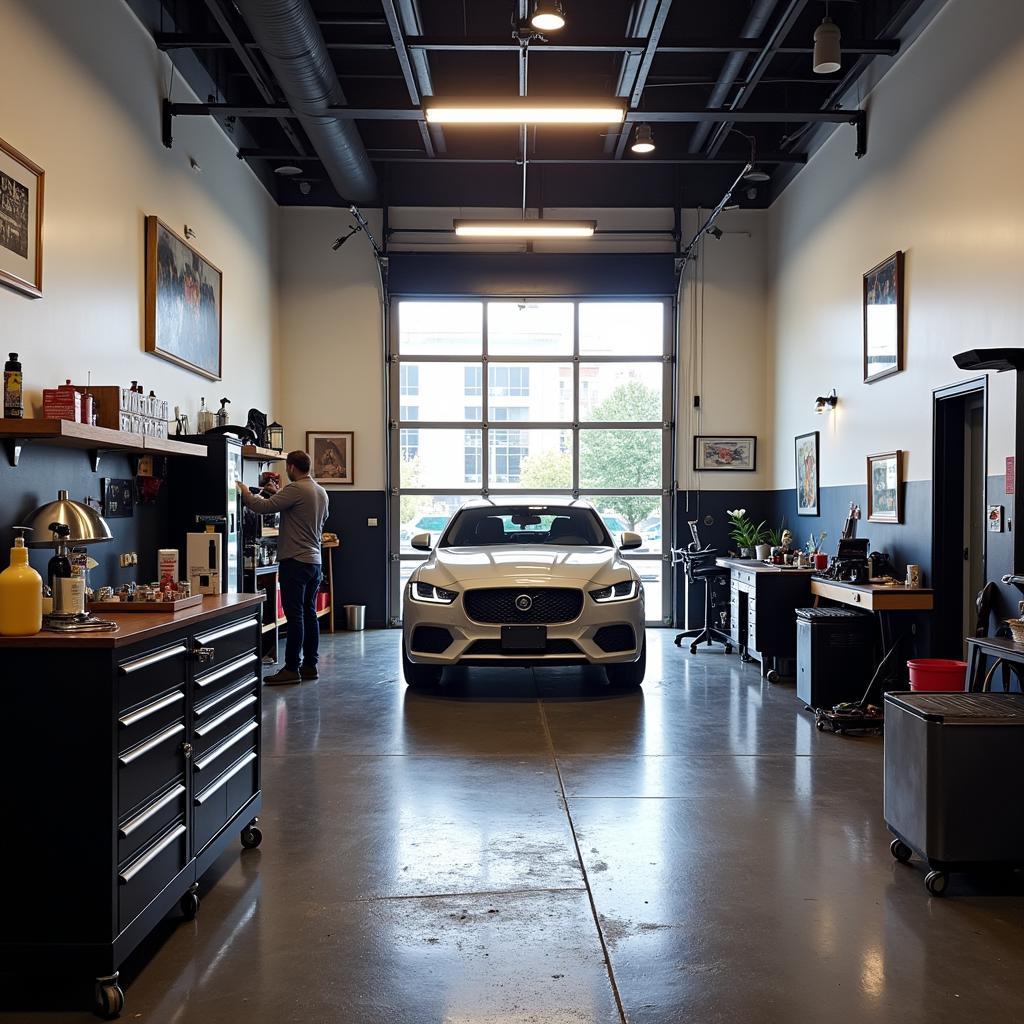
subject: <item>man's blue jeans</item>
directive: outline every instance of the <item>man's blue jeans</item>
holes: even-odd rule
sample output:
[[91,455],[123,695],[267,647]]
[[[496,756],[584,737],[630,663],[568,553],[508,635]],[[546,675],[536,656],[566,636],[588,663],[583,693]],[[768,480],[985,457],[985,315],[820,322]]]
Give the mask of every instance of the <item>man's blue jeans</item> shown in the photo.
[[316,598],[322,577],[320,565],[301,562],[292,558],[281,561],[279,581],[283,608],[287,621],[287,635],[285,661],[285,668],[297,672],[301,664],[310,667],[315,667],[318,661],[319,627],[316,612]]

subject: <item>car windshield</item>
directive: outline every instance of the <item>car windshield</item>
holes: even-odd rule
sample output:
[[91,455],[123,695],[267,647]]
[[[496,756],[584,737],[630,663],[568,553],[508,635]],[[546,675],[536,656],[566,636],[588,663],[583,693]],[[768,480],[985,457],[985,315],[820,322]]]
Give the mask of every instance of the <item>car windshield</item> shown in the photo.
[[439,547],[471,546],[489,546],[507,544],[539,544],[567,546],[612,546],[612,542],[598,515],[588,507],[540,506],[491,506],[468,508],[457,513],[440,542]]

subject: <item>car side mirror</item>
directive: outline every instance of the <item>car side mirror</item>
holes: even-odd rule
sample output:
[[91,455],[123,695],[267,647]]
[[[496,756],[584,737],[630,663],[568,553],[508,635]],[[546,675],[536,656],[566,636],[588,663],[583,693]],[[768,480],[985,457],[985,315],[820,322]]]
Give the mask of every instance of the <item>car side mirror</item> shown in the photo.
[[637,549],[641,547],[643,543],[643,539],[641,535],[631,532],[624,532],[621,536],[620,550],[628,550]]
[[412,536],[410,543],[412,548],[416,550],[427,551],[431,551],[432,547],[430,533],[422,533]]

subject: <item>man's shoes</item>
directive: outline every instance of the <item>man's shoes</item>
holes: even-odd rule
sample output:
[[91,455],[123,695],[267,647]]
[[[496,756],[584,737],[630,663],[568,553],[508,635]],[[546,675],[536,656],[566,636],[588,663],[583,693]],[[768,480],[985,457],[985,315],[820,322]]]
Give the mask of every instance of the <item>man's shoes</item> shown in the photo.
[[305,681],[318,680],[319,676],[318,670],[316,665],[311,666],[301,665],[299,672],[300,678]]
[[303,677],[296,671],[285,668],[274,674],[264,677],[264,684],[269,685],[291,684],[300,682]]

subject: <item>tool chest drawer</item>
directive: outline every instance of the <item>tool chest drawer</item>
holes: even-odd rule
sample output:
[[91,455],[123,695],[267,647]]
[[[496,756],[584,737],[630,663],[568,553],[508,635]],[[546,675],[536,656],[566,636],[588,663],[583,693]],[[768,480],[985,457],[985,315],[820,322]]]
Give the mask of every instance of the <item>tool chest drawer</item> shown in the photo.
[[140,706],[151,698],[176,688],[184,688],[187,680],[187,661],[188,649],[185,641],[181,640],[142,654],[133,654],[118,662],[117,670],[118,684],[118,710],[122,711]]
[[180,817],[126,861],[119,865],[118,871],[119,907],[119,926],[124,930],[188,862],[187,829],[184,818]]
[[225,759],[219,771],[206,773],[203,777],[197,772],[194,777],[193,808],[194,847],[197,853],[214,838],[231,816],[257,792],[258,775],[257,770],[258,753],[256,749],[239,747],[230,759]]
[[193,726],[193,750],[197,763],[205,760],[205,755],[214,750],[227,739],[234,735],[241,727],[257,723],[257,715],[259,704],[259,695],[250,687],[248,691],[235,694],[212,708],[205,715],[196,717]]
[[118,862],[123,863],[155,836],[163,832],[174,820],[184,820],[187,813],[186,788],[183,774],[171,784],[121,816],[118,826]]
[[197,704],[201,705],[224,690],[245,679],[256,678],[259,670],[259,654],[253,649],[211,670],[196,671],[194,699]]
[[150,699],[138,706],[121,712],[118,717],[118,752],[122,753],[136,746],[141,742],[163,731],[169,726],[184,718],[186,695],[183,689],[179,688]]
[[168,725],[153,735],[118,753],[118,810],[121,815],[138,805],[183,773],[185,760],[183,747],[186,733],[185,721],[181,719]]
[[192,635],[192,647],[197,676],[208,673],[260,648],[261,628],[259,620],[255,617],[251,616]]

